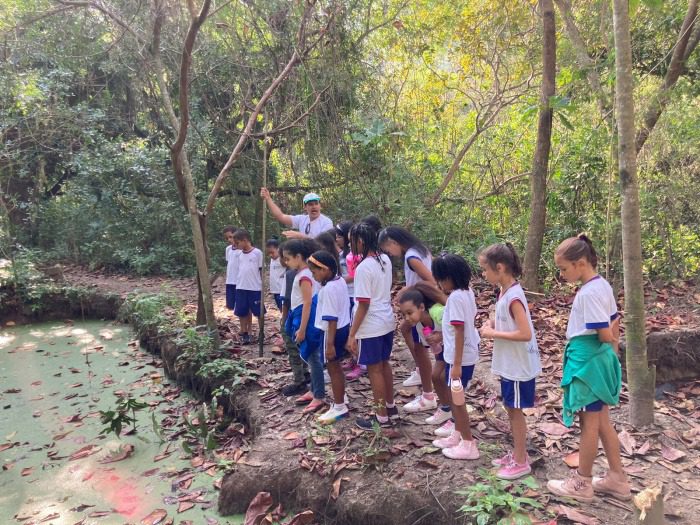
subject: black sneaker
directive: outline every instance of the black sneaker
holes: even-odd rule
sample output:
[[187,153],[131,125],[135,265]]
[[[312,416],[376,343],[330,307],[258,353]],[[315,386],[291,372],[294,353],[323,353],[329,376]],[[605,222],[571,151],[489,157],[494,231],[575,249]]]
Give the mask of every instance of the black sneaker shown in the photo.
[[293,383],[283,387],[281,391],[284,396],[289,397],[303,394],[309,389],[305,383]]
[[241,344],[246,345],[250,344],[251,342],[251,338],[249,334],[247,333],[242,333],[241,336]]
[[385,422],[381,422],[377,419],[375,415],[364,417],[360,417],[356,418],[356,426],[361,429],[367,431],[375,431],[375,424],[382,428],[392,428],[391,419]]
[[386,407],[388,417],[389,417],[390,421],[394,422],[398,422],[400,419],[399,410],[398,412],[398,407],[395,406],[390,408]]

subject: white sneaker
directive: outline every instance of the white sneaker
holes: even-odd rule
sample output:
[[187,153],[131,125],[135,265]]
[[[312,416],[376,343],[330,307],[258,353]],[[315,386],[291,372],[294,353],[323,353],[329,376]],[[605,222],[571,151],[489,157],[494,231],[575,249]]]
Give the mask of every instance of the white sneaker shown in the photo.
[[427,399],[421,394],[412,401],[407,403],[402,407],[405,412],[411,413],[434,410],[437,406],[437,402],[435,398],[431,399]]
[[349,406],[350,402],[349,398],[346,392],[344,395],[344,404],[347,406]]
[[432,444],[436,447],[443,449],[454,447],[458,446],[462,440],[461,434],[455,430],[447,437],[440,438],[433,440]]
[[425,423],[431,425],[441,425],[447,421],[451,419],[452,415],[451,410],[445,411],[441,408],[437,408],[436,412],[431,416],[425,419]]
[[419,386],[423,384],[422,383],[421,377],[418,369],[414,369],[412,373],[402,384],[405,387]]
[[348,416],[349,412],[346,406],[344,405],[339,406],[334,404],[328,411],[318,417],[317,421],[322,424],[332,424]]
[[438,428],[434,430],[434,434],[440,437],[449,437],[454,432],[455,428],[454,422],[450,419],[450,420],[446,421],[443,425]]
[[324,370],[324,382],[325,384],[329,384],[331,383],[331,379],[329,374],[327,370]]

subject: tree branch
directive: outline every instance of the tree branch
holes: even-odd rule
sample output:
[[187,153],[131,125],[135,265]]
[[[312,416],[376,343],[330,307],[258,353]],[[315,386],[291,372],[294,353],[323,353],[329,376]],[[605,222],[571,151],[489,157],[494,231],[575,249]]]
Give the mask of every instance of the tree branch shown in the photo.
[[[694,48],[689,47],[690,38],[697,18],[698,10],[698,0],[690,0],[687,12],[680,31],[669,66],[662,84],[653,98],[643,117],[641,126],[636,135],[635,142],[636,153],[639,154],[669,101],[671,92],[684,68],[686,59],[692,52]],[[699,39],[693,39],[693,43],[696,47]]]

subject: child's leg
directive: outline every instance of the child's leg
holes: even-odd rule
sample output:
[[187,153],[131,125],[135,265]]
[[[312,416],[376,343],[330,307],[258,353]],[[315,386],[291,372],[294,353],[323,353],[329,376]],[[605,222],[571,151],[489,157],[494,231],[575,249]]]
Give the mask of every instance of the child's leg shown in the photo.
[[381,361],[374,364],[368,364],[367,367],[370,384],[372,389],[374,402],[377,416],[387,417],[387,412],[385,404],[387,400],[386,395],[385,379],[384,362]]
[[382,370],[385,388],[385,400],[387,404],[392,405],[394,404],[393,372],[389,361],[382,361]]
[[345,377],[339,360],[333,360],[335,361],[330,361],[326,364],[331,380],[331,385],[335,404],[344,404],[345,390]]
[[440,406],[447,406],[451,404],[451,398],[445,377],[445,365],[444,361],[436,360],[432,370],[432,381]]
[[320,348],[317,347],[311,351],[308,357],[308,363],[311,374],[311,388],[314,399],[323,401],[325,397],[325,385],[323,371],[323,365],[320,354]]
[[593,464],[598,452],[598,445],[600,426],[600,421],[602,412],[588,412],[584,411],[579,413],[581,430],[581,435],[579,455],[579,462],[578,473],[582,476],[587,477],[591,477]]
[[609,408],[606,404],[600,413],[599,434],[604,448],[610,471],[615,474],[619,481],[625,481],[627,478],[622,465],[620,453],[620,444],[618,435],[609,417]]
[[513,408],[507,408],[508,415],[510,420],[514,446],[513,455],[514,458],[517,463],[522,464],[527,461],[527,452],[526,448],[527,432],[527,427],[525,417],[521,409]]
[[432,367],[428,353],[420,342],[415,343],[413,336],[413,330],[410,324],[405,320],[400,326],[400,330],[411,353],[420,375],[422,389],[424,393],[433,393],[431,377]]
[[293,375],[293,382],[296,384],[305,384],[304,363],[300,356],[298,347],[291,337],[283,331],[283,339],[284,339],[289,361]]
[[463,440],[467,441],[471,441],[473,438],[470,427],[470,421],[466,407],[466,404],[459,406],[452,404],[452,412],[455,423],[455,429],[460,432]]

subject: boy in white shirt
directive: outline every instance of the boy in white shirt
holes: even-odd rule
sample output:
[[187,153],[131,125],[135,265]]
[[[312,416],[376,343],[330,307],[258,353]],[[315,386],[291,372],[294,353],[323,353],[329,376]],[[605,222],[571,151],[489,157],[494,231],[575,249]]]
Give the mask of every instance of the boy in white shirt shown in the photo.
[[282,311],[282,302],[283,284],[286,271],[281,262],[281,258],[279,252],[279,241],[273,238],[266,241],[266,250],[267,254],[270,258],[269,273],[269,284],[270,292],[273,296],[278,310]]
[[237,262],[238,266],[237,270],[236,289],[235,314],[240,319],[242,344],[250,344],[252,340],[250,335],[253,315],[259,318],[261,314],[261,300],[263,253],[252,245],[250,234],[246,230],[240,229],[234,233],[234,239],[237,243],[240,251]]
[[230,226],[226,226],[223,230],[223,235],[225,240],[228,244],[225,251],[225,258],[227,263],[226,276],[226,308],[233,311],[235,307],[236,279],[237,275],[237,261],[240,251],[234,238],[237,228]]

